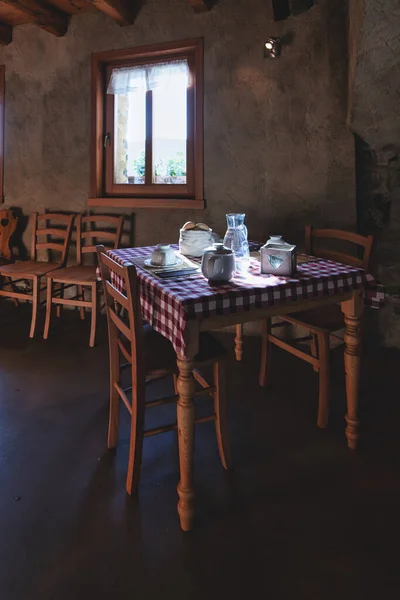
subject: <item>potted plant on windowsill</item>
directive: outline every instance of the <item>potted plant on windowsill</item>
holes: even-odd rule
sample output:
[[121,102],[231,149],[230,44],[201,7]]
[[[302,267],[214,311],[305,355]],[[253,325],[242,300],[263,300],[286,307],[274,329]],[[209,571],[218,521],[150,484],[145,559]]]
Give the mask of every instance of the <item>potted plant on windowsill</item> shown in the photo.
[[[155,166],[154,169],[154,183],[159,184],[186,184],[186,160],[184,155],[182,152],[178,152],[174,157],[169,159],[166,167],[161,159]],[[145,184],[145,152],[142,152],[138,159],[134,160],[133,164],[132,175],[128,175],[128,184]]]
[[155,183],[166,184],[186,184],[186,160],[182,152],[177,152],[175,157],[168,160],[166,167],[161,162],[155,166]]
[[145,152],[142,152],[138,159],[134,160],[133,165],[133,175],[128,176],[128,184],[145,184]]

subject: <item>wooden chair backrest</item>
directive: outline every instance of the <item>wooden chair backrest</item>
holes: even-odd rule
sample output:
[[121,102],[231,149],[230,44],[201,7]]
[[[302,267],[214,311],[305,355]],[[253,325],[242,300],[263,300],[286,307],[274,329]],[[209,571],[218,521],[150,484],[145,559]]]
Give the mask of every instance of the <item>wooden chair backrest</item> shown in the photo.
[[[82,264],[84,254],[96,254],[97,249],[97,245],[101,244],[110,248],[117,249],[120,245],[124,220],[124,216],[111,216],[98,214],[96,215],[78,215],[76,219],[77,243],[77,260],[78,264]],[[89,243],[85,244],[88,239]]]
[[[117,352],[119,348],[124,355],[132,364],[132,379],[144,380],[144,365],[143,332],[137,271],[134,265],[124,266],[120,265],[106,254],[107,249],[100,245],[96,248],[103,286],[107,315],[110,352]],[[124,293],[113,284],[112,274],[118,276],[126,293]],[[129,358],[126,354],[126,346],[122,342],[122,336],[129,342],[131,350]],[[120,315],[120,308],[126,309],[127,319],[122,319]]]
[[[307,225],[305,229],[305,239],[306,253],[312,255],[347,264],[367,270],[369,270],[370,266],[371,253],[374,239],[372,235],[366,237],[352,232],[334,229],[315,229],[311,226]],[[337,240],[355,245],[355,255],[326,248],[320,247],[316,240]],[[356,255],[361,247],[363,250],[361,258]]]
[[14,216],[12,210],[0,210],[0,258],[11,260],[10,240],[17,226],[18,218]]
[[[31,217],[32,227],[32,235],[31,256],[32,260],[36,260],[38,250],[45,250],[59,252],[61,256],[55,261],[63,266],[66,264],[70,241],[71,239],[72,227],[75,215],[67,215],[60,213],[47,213],[43,214],[33,213]],[[45,236],[47,241],[38,241]],[[43,223],[45,227],[40,227]]]

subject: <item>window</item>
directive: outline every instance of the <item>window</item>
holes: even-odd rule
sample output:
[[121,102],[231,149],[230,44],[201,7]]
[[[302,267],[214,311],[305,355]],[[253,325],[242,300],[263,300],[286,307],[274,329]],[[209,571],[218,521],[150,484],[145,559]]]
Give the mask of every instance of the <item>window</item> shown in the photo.
[[0,203],[4,201],[4,131],[5,109],[5,66],[0,64]]
[[92,58],[92,114],[91,173],[89,205],[180,208],[203,208],[203,44],[201,39],[175,43],[94,54]]

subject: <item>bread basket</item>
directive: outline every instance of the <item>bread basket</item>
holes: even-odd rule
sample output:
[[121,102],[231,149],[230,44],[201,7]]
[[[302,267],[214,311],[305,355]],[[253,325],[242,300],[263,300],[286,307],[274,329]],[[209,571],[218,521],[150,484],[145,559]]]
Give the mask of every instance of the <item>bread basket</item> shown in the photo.
[[186,256],[201,257],[205,249],[211,245],[215,241],[217,237],[207,225],[200,223],[196,225],[192,222],[188,222],[180,229],[179,248],[180,253]]

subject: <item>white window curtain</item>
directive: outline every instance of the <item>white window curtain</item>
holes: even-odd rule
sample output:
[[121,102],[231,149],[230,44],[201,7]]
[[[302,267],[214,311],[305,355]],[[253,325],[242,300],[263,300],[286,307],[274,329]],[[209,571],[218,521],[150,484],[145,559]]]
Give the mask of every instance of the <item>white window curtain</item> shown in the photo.
[[177,86],[189,87],[190,75],[188,62],[185,60],[175,60],[151,65],[117,68],[113,70],[108,87],[107,93],[115,95],[126,94],[132,92],[138,92],[149,91],[158,88],[165,88],[170,86],[179,87]]

